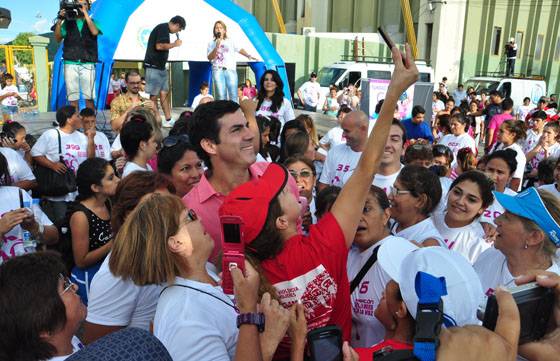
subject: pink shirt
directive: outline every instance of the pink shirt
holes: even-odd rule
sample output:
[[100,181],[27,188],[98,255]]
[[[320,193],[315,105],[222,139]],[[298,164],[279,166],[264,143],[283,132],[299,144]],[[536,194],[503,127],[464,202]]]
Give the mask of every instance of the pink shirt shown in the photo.
[[[192,188],[191,191],[182,198],[183,202],[188,208],[192,208],[200,218],[205,230],[211,237],[214,241],[215,245],[210,261],[216,260],[217,256],[221,251],[221,227],[218,214],[219,208],[222,204],[226,196],[216,191],[208,180],[205,174],[203,174],[199,183]],[[260,178],[270,163],[266,162],[258,162],[251,165],[249,169],[251,180]],[[296,198],[300,198],[296,182],[291,175],[289,176],[288,183],[292,191],[296,194]]]
[[512,115],[503,113],[504,114],[498,114],[494,115],[490,121],[488,128],[489,130],[492,129],[494,130],[493,137],[489,145],[490,146],[494,144],[497,140],[497,136],[499,131],[499,129],[502,123],[507,120],[513,119]]

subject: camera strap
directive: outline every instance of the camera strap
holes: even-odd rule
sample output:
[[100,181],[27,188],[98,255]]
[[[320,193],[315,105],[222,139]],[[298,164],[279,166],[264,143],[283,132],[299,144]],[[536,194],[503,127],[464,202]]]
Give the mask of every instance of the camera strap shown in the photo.
[[418,272],[415,279],[415,287],[416,293],[419,298],[416,315],[416,332],[413,340],[414,346],[413,354],[421,361],[436,361],[436,350],[439,345],[439,336],[442,324],[445,320],[446,325],[453,326],[455,325],[452,319],[444,315],[442,297],[447,295],[446,282],[444,277],[436,277],[424,272]]

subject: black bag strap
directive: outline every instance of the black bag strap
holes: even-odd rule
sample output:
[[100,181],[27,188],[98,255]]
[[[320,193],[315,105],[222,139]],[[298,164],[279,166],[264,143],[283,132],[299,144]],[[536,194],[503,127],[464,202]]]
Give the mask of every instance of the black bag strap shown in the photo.
[[371,255],[363,266],[352,281],[351,280],[350,287],[350,294],[352,294],[362,280],[366,274],[377,260],[378,251],[380,246],[377,246],[373,251]]
[[61,135],[59,130],[58,129],[54,129],[57,131],[58,143],[59,157],[61,160],[62,162],[63,157],[62,157],[61,140]]

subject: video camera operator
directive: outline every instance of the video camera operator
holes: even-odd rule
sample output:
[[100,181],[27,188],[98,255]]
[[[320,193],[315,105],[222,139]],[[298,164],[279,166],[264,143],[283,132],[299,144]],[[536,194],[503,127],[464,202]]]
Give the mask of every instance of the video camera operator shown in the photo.
[[506,55],[506,76],[513,76],[514,74],[515,66],[515,62],[517,54],[517,45],[514,38],[510,38],[510,41],[505,45]]
[[95,71],[95,66],[98,59],[98,53],[97,36],[102,33],[99,29],[99,25],[90,17],[88,13],[90,6],[89,0],[61,0],[60,9],[56,23],[54,27],[54,34],[57,42],[64,41],[63,57],[64,61],[64,75],[66,87],[67,99],[77,109],[80,92],[85,100],[88,108],[94,109]]

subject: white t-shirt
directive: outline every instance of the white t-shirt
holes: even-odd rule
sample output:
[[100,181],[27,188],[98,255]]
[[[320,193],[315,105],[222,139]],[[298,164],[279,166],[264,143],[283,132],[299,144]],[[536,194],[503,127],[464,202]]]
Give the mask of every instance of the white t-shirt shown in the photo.
[[[4,106],[17,106],[17,99],[15,96],[11,96],[3,99],[1,103]],[[10,85],[12,86],[7,86],[0,90],[0,96],[13,92],[18,93],[18,88],[14,85]]]
[[558,158],[560,155],[560,143],[557,142],[550,146],[546,152],[542,149],[530,160],[530,164],[532,169],[538,169],[538,164],[543,160],[547,158]]
[[491,245],[484,240],[484,231],[479,221],[475,220],[470,224],[463,227],[453,228],[449,227],[444,221],[445,213],[433,213],[432,216],[433,223],[443,238],[448,248],[459,253],[465,257],[471,264],[475,262],[478,256]]
[[[491,247],[481,254],[473,266],[479,277],[482,285],[483,290],[487,296],[491,295],[498,286],[510,287],[515,286],[514,279],[508,268],[506,257],[502,252],[493,247]],[[560,275],[560,268],[553,259],[552,266],[546,270]]]
[[[505,210],[497,200],[495,197],[494,200],[490,206],[486,209],[480,217],[479,220],[482,223],[488,223],[496,227],[496,225],[494,222],[496,218],[503,214]],[[507,195],[513,196],[518,193],[506,187],[503,193]]]
[[109,141],[107,137],[103,132],[97,131],[94,138],[95,148],[96,148],[95,155],[96,157],[106,159],[107,161],[111,161],[112,160],[111,151],[111,147]]
[[[26,253],[23,244],[23,230],[20,225],[17,225],[3,236],[0,251],[0,264],[6,260]],[[20,208],[19,189],[18,187],[5,186],[0,186],[0,218],[6,213]],[[37,222],[45,226],[49,226],[53,224],[38,206],[36,214],[34,214]],[[32,198],[28,193],[22,190],[23,201],[32,204]]]
[[102,263],[99,270],[95,275],[91,283],[88,299],[88,310],[86,320],[91,323],[107,326],[123,326],[136,327],[146,330],[150,330],[150,323],[153,319],[156,309],[159,294],[162,288],[160,285],[151,285],[141,286],[135,285],[132,280],[124,280],[120,277],[116,277],[110,272],[109,265],[110,254]]
[[26,161],[22,157],[18,152],[10,148],[0,147],[0,153],[2,153],[6,159],[8,164],[9,171],[12,183],[16,183],[20,181],[27,180],[35,180],[35,177],[31,169]]
[[453,182],[452,178],[446,177],[439,177],[442,190],[442,193],[440,201],[437,206],[432,213],[441,213],[445,211],[447,207],[447,203],[448,193]]
[[524,144],[523,149],[524,153],[527,153],[531,151],[538,143],[542,134],[537,133],[532,129],[527,130],[527,135]]
[[555,196],[559,198],[560,198],[560,193],[557,188],[555,183],[552,184],[549,184],[543,185],[539,187],[538,188],[549,192]]
[[373,183],[372,184],[384,190],[387,195],[390,193],[391,188],[396,180],[396,179],[400,173],[400,170],[405,166],[401,164],[399,171],[389,175],[384,175],[377,173],[374,177]]
[[[391,279],[387,273],[382,269],[378,262],[375,262],[369,270],[351,295],[352,309],[352,341],[351,343],[353,347],[369,347],[383,340],[385,333],[385,328],[374,315],[374,311],[378,306],[386,285]],[[347,263],[348,280],[352,281],[367,261],[375,249],[385,242],[389,242],[400,237],[388,236],[361,253],[357,246],[352,246],[349,251]]]
[[[236,53],[240,50],[231,38],[228,38],[221,41],[220,46],[218,50],[215,58],[211,60],[212,67],[215,68],[220,67],[224,67],[230,70],[236,70]],[[215,49],[217,41],[213,40],[208,43],[207,54],[209,54]]]
[[324,184],[342,187],[344,183],[343,178],[346,172],[351,174],[356,167],[362,153],[353,151],[347,144],[339,144],[330,149],[325,160],[323,170],[320,177],[319,182]]
[[321,88],[319,82],[306,81],[299,89],[303,96],[303,100],[305,104],[314,107],[318,106],[319,97]]
[[517,110],[516,114],[518,115],[518,118],[524,121],[525,121],[526,117],[533,108],[532,105],[524,106],[526,105],[520,105]]
[[439,143],[448,146],[454,154],[454,159],[451,167],[455,167],[457,164],[456,160],[458,151],[463,148],[468,147],[476,154],[477,151],[475,142],[473,138],[467,133],[463,133],[462,135],[456,136],[452,134],[448,134],[443,137]]
[[323,145],[329,145],[329,149],[330,149],[337,145],[342,144],[346,144],[346,139],[343,135],[343,131],[341,127],[337,126],[332,128],[320,139],[319,143]]
[[72,347],[73,349],[71,354],[63,356],[57,356],[49,359],[46,361],[61,361],[65,360],[69,357],[83,348],[84,348],[84,346],[76,336],[73,336],[71,341]]
[[526,157],[520,145],[516,143],[514,143],[509,146],[505,147],[504,148],[503,144],[499,144],[496,148],[496,150],[501,150],[510,149],[515,150],[517,154],[516,153],[517,166],[511,178],[516,178],[520,179],[519,187],[516,191],[520,191],[523,183],[523,177],[525,169],[526,161]]
[[129,174],[135,171],[153,171],[153,170],[149,164],[146,164],[146,168],[144,168],[135,163],[131,161],[128,161],[125,165],[124,170],[123,168],[122,178],[126,177]]
[[433,239],[437,240],[440,246],[447,247],[447,246],[438,230],[436,228],[431,218],[427,218],[422,221],[418,223],[407,228],[401,230],[397,232],[397,229],[399,225],[397,222],[393,222],[390,229],[391,233],[395,236],[401,237],[409,241],[413,241],[420,244],[429,239]]
[[117,134],[113,141],[113,142],[110,149],[112,153],[114,151],[118,151],[122,150],[122,145],[120,139],[120,134],[121,133]]
[[[236,346],[238,338],[238,330],[236,326],[237,313],[232,302],[228,296],[223,293],[221,287],[177,277],[174,285],[165,289],[158,301],[154,322],[154,334],[164,345],[169,352],[174,361],[200,359],[202,354],[205,360],[221,360],[227,361],[235,359]],[[182,286],[193,287],[188,288]]]
[[[70,170],[76,173],[80,164],[87,159],[87,147],[88,141],[86,136],[82,133],[78,131],[68,134],[60,130],[60,128],[48,130],[41,135],[31,150],[32,157],[40,156],[44,156],[52,162],[59,162],[59,151],[57,129],[60,133],[62,154],[66,167]],[[63,196],[57,197],[45,197],[53,201],[73,201],[78,193],[76,191]]]
[[433,123],[438,112],[446,108],[445,107],[444,103],[441,100],[437,99],[434,103],[434,101],[432,101],[432,116],[431,118]]
[[271,108],[272,103],[269,99],[265,99],[262,103],[259,109],[257,110],[256,115],[261,115],[270,117],[271,116],[276,117],[281,123],[282,127],[288,121],[295,119],[295,116],[293,108],[289,100],[284,98],[281,106],[276,112],[272,112],[270,108]]
[[192,105],[191,103],[191,107],[194,111],[196,109],[199,104],[201,99],[208,97],[212,99],[214,99],[212,95],[210,94],[204,95],[202,94],[198,94],[193,100]]

